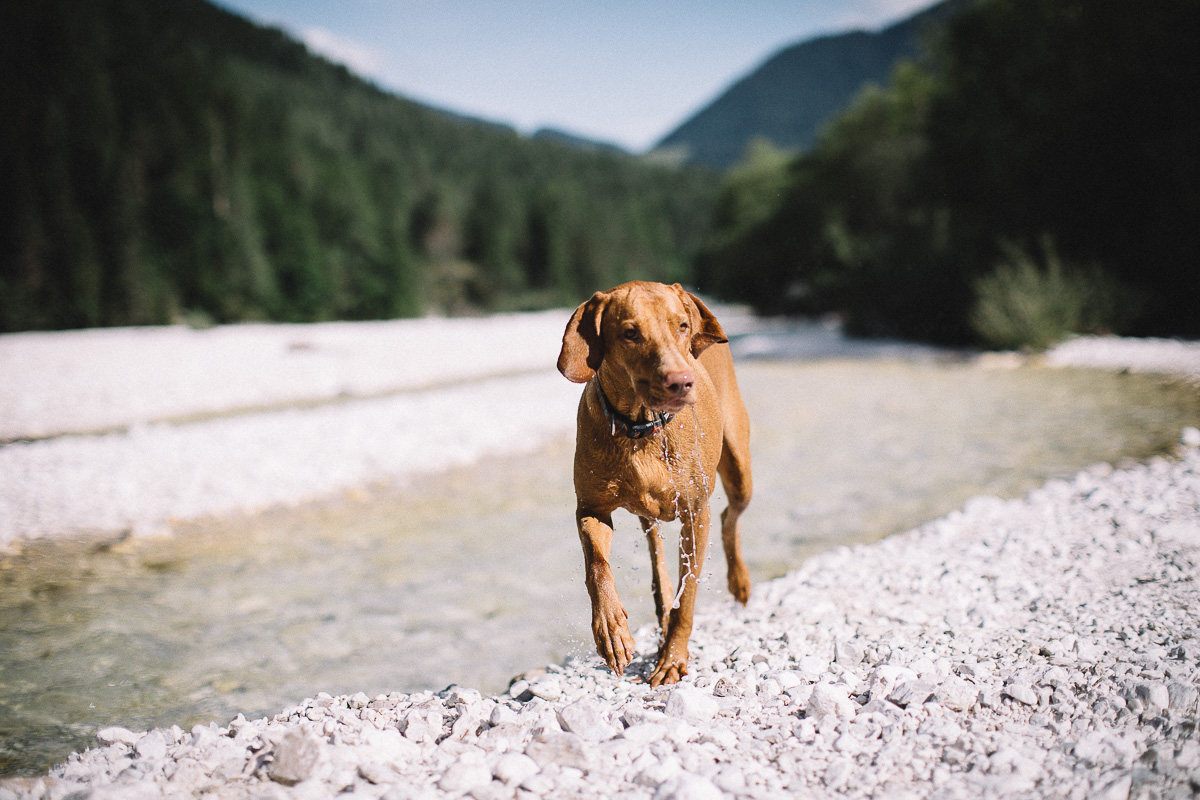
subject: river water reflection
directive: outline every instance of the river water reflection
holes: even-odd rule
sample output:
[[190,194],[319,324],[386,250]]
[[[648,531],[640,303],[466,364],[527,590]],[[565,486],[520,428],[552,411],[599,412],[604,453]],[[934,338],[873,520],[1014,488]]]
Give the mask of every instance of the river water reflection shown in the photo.
[[[529,456],[496,459],[416,481],[406,488],[358,492],[337,502],[188,526],[172,538],[123,542],[38,544],[0,559],[0,774],[43,771],[71,751],[91,745],[96,729],[114,724],[136,729],[270,715],[314,693],[412,691],[460,683],[498,692],[515,673],[574,654],[590,654],[589,615],[573,518],[569,440]],[[1052,477],[1067,475],[1096,462],[1143,458],[1171,450],[1183,426],[1200,424],[1200,397],[1194,387],[1142,376],[1032,368],[989,370],[963,364],[837,360],[812,363],[751,361],[739,365],[740,382],[752,417],[756,495],[743,523],[746,559],[757,582],[780,575],[811,554],[841,544],[870,541],[942,515],[976,494],[1018,495]],[[614,561],[632,627],[652,621],[647,555],[636,520],[619,516]],[[706,565],[704,607],[725,603],[723,562],[718,553]]]

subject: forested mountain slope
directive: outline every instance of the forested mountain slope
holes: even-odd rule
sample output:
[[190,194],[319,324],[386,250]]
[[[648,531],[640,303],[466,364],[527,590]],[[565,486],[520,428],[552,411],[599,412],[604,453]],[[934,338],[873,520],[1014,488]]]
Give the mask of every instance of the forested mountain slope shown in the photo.
[[674,152],[683,161],[724,170],[741,159],[751,141],[762,137],[781,149],[805,150],[815,142],[818,132],[835,114],[845,109],[860,90],[868,84],[884,85],[898,60],[916,58],[926,37],[963,6],[962,0],[947,0],[877,32],[855,31],[799,42],[777,53],[664,138],[655,148],[662,153]]

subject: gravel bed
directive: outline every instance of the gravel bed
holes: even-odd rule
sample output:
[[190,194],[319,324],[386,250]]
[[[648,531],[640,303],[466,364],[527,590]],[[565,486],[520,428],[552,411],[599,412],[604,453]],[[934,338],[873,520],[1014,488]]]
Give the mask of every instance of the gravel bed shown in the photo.
[[480,377],[552,369],[567,314],[566,310],[465,319],[432,318],[371,322],[337,322],[313,324],[238,324],[198,330],[182,326],[98,329],[0,334],[0,441],[113,431],[150,423],[351,398],[371,397]]
[[1044,357],[1045,363],[1052,366],[1084,367],[1147,373],[1171,374],[1200,382],[1200,342],[1149,338],[1140,339],[1113,337],[1079,337],[1067,341],[1050,350]]
[[472,462],[486,454],[528,452],[572,430],[579,389],[550,369],[534,375],[486,380],[463,386],[304,408],[236,415],[187,424],[158,423],[135,425],[126,431],[93,436],[72,436],[0,446],[0,546],[22,539],[91,533],[147,536],[170,532],[172,522],[309,501],[372,484],[404,481],[409,476]]
[[315,500],[371,484],[396,482],[493,454],[529,451],[572,430],[579,390],[553,369],[567,312],[547,312],[472,319],[432,319],[304,325],[237,325],[197,331],[180,326],[0,335],[0,548],[25,539],[92,534],[155,535],[169,531],[175,522]]
[[[653,689],[635,679],[653,667],[645,657],[618,679],[591,657],[527,673],[499,697],[460,687],[414,694],[318,696],[269,719],[137,732],[112,727],[99,732],[100,745],[68,760],[45,777],[0,781],[0,797],[152,797],[202,793],[209,798],[324,797],[343,792],[391,799],[432,797],[761,798],[791,796],[1181,798],[1200,792],[1200,737],[1196,728],[1200,657],[1200,450],[1188,448],[1176,460],[1160,459],[1124,471],[1098,466],[1069,481],[1055,481],[1019,500],[978,497],[956,513],[875,545],[844,548],[810,559],[801,569],[758,588],[748,607],[709,608],[696,622],[691,676],[678,686]],[[655,631],[647,627],[636,633],[641,653],[653,653]]]

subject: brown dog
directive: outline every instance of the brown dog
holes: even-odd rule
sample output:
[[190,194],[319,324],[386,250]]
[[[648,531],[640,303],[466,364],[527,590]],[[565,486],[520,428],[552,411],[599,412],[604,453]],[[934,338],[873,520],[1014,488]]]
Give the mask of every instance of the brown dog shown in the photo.
[[[615,672],[622,674],[634,657],[634,644],[608,562],[613,534],[611,513],[621,507],[639,516],[649,543],[656,611],[664,635],[650,685],[675,683],[687,673],[688,647],[697,589],[709,537],[709,499],[719,473],[730,502],[721,519],[730,593],[744,605],[750,596],[750,577],[740,552],[738,519],[751,498],[749,421],[737,384],[724,330],[704,304],[678,285],[632,282],[595,295],[576,309],[564,333],[557,369],[572,382],[587,383],[579,404],[574,476],[577,499],[577,523],[584,551],[586,582],[592,604],[592,629],[598,652]],[[673,598],[658,522],[681,518],[679,590]]]

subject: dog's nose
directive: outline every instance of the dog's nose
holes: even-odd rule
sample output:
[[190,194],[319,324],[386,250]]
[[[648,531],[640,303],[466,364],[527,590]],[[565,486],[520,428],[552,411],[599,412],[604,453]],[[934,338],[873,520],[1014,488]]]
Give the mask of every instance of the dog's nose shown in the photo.
[[691,390],[694,384],[694,375],[689,371],[677,371],[666,373],[663,377],[664,386],[669,393],[680,396],[685,395]]

